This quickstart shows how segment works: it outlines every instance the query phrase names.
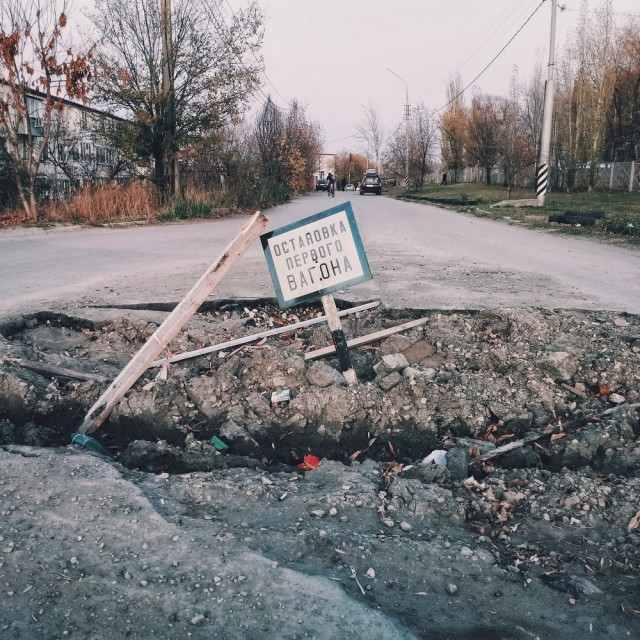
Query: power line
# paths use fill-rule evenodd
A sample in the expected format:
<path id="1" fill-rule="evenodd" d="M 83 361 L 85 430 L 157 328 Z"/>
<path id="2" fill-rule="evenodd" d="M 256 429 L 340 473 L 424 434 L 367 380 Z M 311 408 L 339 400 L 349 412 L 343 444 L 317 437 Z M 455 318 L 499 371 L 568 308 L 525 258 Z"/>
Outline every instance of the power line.
<path id="1" fill-rule="evenodd" d="M 275 92 L 285 103 L 289 104 L 289 101 L 283 97 L 264 70 L 260 72 L 265 78 Z M 235 19 L 236 16 L 232 7 L 228 0 L 225 0 L 228 7 Z M 260 62 L 252 49 L 251 53 L 258 64 L 260 64 Z"/>
<path id="2" fill-rule="evenodd" d="M 521 26 L 508 41 L 492 59 L 475 77 L 471 82 L 445 104 L 433 112 L 435 114 L 447 107 L 463 94 L 468 88 L 474 84 L 503 52 L 508 46 L 519 34 L 542 6 L 546 0 L 541 0 L 540 4 L 535 9 Z"/>
<path id="3" fill-rule="evenodd" d="M 517 0 L 512 0 L 511 4 L 502 12 L 499 18 L 490 29 L 488 32 L 482 34 L 481 38 L 476 45 L 471 47 L 455 66 L 454 70 L 448 74 L 450 78 L 463 67 L 469 60 L 474 59 L 482 58 L 493 49 L 498 40 L 502 41 L 503 34 L 498 32 L 504 27 L 506 31 L 510 31 L 515 24 L 519 23 L 526 11 L 519 11 L 517 10 L 522 8 L 522 4 Z M 515 18 L 511 22 L 511 16 Z M 514 15 L 518 11 L 518 15 Z"/>
<path id="4" fill-rule="evenodd" d="M 241 57 L 236 52 L 223 28 L 219 25 L 217 20 L 215 17 L 215 13 L 210 5 L 209 0 L 204 0 L 204 5 L 208 8 L 209 16 L 218 34 L 237 60 L 240 65 L 245 71 L 249 72 Z M 272 101 L 268 95 L 264 93 L 264 92 L 260 86 L 258 86 L 257 91 L 264 99 L 266 101 L 270 101 L 277 108 L 282 111 L 290 111 L 290 109 L 281 107 Z"/>

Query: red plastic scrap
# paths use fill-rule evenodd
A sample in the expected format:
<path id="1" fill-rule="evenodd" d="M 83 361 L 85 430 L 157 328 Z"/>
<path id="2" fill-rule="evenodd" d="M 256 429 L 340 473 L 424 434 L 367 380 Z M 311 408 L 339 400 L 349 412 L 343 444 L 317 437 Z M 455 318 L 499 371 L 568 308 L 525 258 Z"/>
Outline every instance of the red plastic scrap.
<path id="1" fill-rule="evenodd" d="M 304 455 L 303 462 L 297 465 L 301 469 L 307 471 L 313 470 L 320 466 L 321 460 L 313 455 Z"/>

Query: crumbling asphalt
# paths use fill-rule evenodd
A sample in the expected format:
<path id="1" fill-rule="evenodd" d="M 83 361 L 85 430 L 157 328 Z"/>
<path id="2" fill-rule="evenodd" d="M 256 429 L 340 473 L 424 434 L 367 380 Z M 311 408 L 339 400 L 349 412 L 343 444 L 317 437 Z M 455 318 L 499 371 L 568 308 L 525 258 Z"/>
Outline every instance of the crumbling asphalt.
<path id="1" fill-rule="evenodd" d="M 147 310 L 79 311 L 71 315 L 43 312 L 3 321 L 0 342 L 0 510 L 0 583 L 6 604 L 0 614 L 0 630 L 13 638 L 182 638 L 186 637 L 371 638 L 620 638 L 640 635 L 640 502 L 640 319 L 635 315 L 600 311 L 517 309 L 462 311 L 395 310 L 382 307 L 343 318 L 347 337 L 360 336 L 422 318 L 421 325 L 351 351 L 359 384 L 346 386 L 333 356 L 308 360 L 309 353 L 330 343 L 329 331 L 321 324 L 147 370 L 94 437 L 109 457 L 69 443 L 87 410 L 163 319 L 164 312 Z M 197 314 L 171 345 L 170 356 L 319 315 L 318 307 L 300 307 L 285 313 L 270 301 L 226 302 Z M 87 380 L 37 372 L 34 362 L 103 378 Z M 444 451 L 444 464 L 422 464 L 433 451 Z M 272 392 L 289 390 L 290 401 L 271 403 Z"/>

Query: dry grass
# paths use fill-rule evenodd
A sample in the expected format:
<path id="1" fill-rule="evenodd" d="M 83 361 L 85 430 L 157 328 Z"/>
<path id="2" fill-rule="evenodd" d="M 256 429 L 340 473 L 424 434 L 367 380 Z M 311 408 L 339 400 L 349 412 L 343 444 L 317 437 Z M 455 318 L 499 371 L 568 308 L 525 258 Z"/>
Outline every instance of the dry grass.
<path id="1" fill-rule="evenodd" d="M 44 206 L 41 213 L 42 219 L 51 222 L 71 222 L 89 224 L 99 224 L 138 220 L 148 220 L 155 217 L 161 209 L 155 187 L 147 183 L 133 182 L 126 185 L 111 184 L 98 187 L 86 187 L 77 192 L 72 200 L 50 203 Z"/>
<path id="2" fill-rule="evenodd" d="M 47 203 L 40 206 L 38 221 L 28 221 L 22 208 L 0 211 L 0 226 L 17 226 L 23 224 L 46 225 L 52 223 L 66 223 L 94 225 L 136 221 L 160 222 L 207 218 L 218 218 L 236 214 L 251 213 L 266 203 L 258 202 L 240 206 L 238 193 L 232 189 L 213 189 L 209 190 L 187 185 L 181 197 L 167 200 L 160 197 L 155 187 L 147 182 L 133 182 L 125 185 L 109 184 L 97 187 L 87 186 L 75 193 L 72 199 Z M 257 194 L 252 193 L 254 200 Z"/>

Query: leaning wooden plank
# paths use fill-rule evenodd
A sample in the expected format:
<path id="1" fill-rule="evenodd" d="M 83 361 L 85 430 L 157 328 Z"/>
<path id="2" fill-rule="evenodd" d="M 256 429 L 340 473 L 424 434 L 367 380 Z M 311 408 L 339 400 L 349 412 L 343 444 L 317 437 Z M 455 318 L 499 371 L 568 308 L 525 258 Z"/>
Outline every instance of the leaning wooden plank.
<path id="1" fill-rule="evenodd" d="M 268 330 L 255 334 L 213 345 L 196 350 L 182 353 L 166 358 L 162 358 L 153 362 L 150 366 L 155 367 L 161 366 L 167 363 L 173 363 L 188 359 L 238 346 L 259 340 L 263 338 L 293 331 L 327 321 L 325 314 L 315 318 Z M 341 311 L 337 314 L 341 317 L 374 308 L 380 305 L 381 301 L 375 301 Z"/>
<path id="2" fill-rule="evenodd" d="M 429 317 L 424 317 L 403 324 L 353 339 L 347 341 L 347 347 L 353 347 L 371 343 L 389 336 L 418 326 L 429 321 Z M 335 346 L 327 347 L 305 353 L 305 360 L 312 360 L 335 352 Z"/>
<path id="3" fill-rule="evenodd" d="M 34 361 L 23 359 L 15 359 L 14 361 L 21 366 L 32 371 L 52 377 L 61 377 L 84 381 L 91 381 L 106 382 L 107 378 L 99 374 L 87 373 Z"/>
<path id="4" fill-rule="evenodd" d="M 79 429 L 80 434 L 91 433 L 99 428 L 124 395 L 157 357 L 167 346 L 214 289 L 228 273 L 263 230 L 268 222 L 265 216 L 260 212 L 256 212 L 249 222 L 227 246 L 219 257 L 207 270 L 196 283 L 185 297 L 175 308 L 91 408 Z M 100 414 L 95 418 L 94 414 L 100 409 Z"/>

